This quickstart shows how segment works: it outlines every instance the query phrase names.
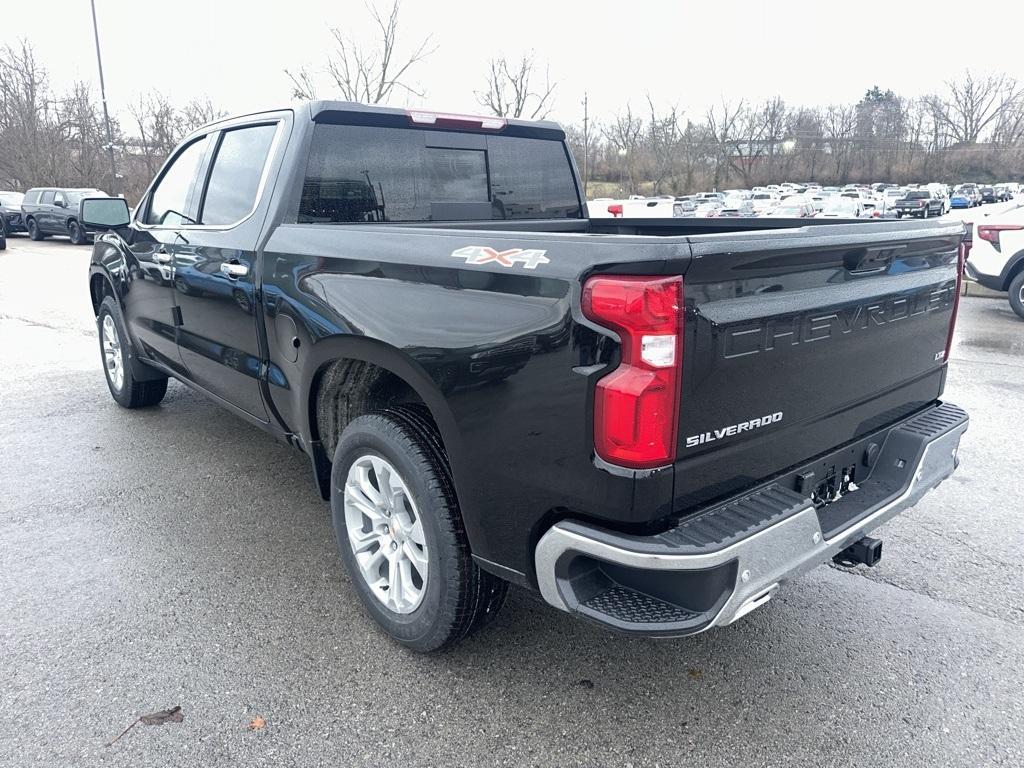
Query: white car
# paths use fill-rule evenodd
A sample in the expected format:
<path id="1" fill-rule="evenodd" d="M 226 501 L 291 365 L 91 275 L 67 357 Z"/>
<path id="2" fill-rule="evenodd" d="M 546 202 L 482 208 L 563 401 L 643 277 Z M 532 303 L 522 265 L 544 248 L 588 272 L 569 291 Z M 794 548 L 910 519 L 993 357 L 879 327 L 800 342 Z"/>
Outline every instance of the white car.
<path id="1" fill-rule="evenodd" d="M 886 188 L 881 195 L 881 208 L 883 215 L 894 215 L 898 217 L 899 214 L 895 207 L 896 202 L 901 199 L 906 195 L 906 191 L 899 188 Z"/>
<path id="2" fill-rule="evenodd" d="M 836 195 L 826 199 L 825 203 L 822 210 L 815 215 L 819 218 L 859 218 L 863 216 L 864 212 L 859 197 L 850 197 L 842 195 Z"/>
<path id="3" fill-rule="evenodd" d="M 965 271 L 968 277 L 990 289 L 1008 292 L 1010 306 L 1017 315 L 1024 320 L 1024 205 L 1017 205 L 985 217 L 973 225 L 972 240 Z"/>
<path id="4" fill-rule="evenodd" d="M 779 204 L 779 197 L 775 194 L 768 191 L 755 191 L 752 195 L 751 200 L 756 215 L 760 216 L 766 214 Z"/>

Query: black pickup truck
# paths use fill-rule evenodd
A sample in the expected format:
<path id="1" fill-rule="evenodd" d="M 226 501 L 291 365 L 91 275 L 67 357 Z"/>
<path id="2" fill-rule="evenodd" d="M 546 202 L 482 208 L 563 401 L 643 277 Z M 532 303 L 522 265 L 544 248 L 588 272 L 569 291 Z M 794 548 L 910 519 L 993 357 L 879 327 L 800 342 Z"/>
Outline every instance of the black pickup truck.
<path id="1" fill-rule="evenodd" d="M 368 107 L 348 103 L 313 102 L 213 123 L 188 137 L 173 153 L 130 217 L 123 199 L 86 199 L 80 219 L 98 232 L 88 275 L 107 383 L 114 400 L 130 409 L 159 403 L 172 376 L 307 454 L 323 497 L 330 502 L 340 555 L 368 612 L 394 638 L 420 652 L 446 647 L 494 618 L 511 583 L 537 591 L 550 605 L 625 632 L 671 638 L 728 624 L 766 602 L 782 582 L 829 559 L 873 565 L 881 544 L 865 536 L 953 473 L 968 416 L 941 399 L 957 308 L 963 226 L 960 222 L 589 219 L 564 133 L 556 124 Z"/>

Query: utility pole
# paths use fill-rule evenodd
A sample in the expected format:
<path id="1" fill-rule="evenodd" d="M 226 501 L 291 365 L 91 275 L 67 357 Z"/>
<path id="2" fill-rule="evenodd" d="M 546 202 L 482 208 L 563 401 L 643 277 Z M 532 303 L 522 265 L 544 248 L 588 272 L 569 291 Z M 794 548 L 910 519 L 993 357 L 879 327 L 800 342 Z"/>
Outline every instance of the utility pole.
<path id="1" fill-rule="evenodd" d="M 90 0 L 94 33 L 95 44 L 98 67 L 101 96 L 107 137 L 107 148 L 109 156 L 111 169 L 111 180 L 109 193 L 116 196 L 116 169 L 112 133 L 106 96 L 97 20 L 95 4 L 95 0 Z"/>
<path id="2" fill-rule="evenodd" d="M 584 109 L 583 122 L 584 153 L 583 164 L 583 174 L 584 198 L 588 198 L 588 192 L 587 190 L 589 178 L 589 126 L 588 103 L 588 95 L 585 91 L 582 104 Z"/>

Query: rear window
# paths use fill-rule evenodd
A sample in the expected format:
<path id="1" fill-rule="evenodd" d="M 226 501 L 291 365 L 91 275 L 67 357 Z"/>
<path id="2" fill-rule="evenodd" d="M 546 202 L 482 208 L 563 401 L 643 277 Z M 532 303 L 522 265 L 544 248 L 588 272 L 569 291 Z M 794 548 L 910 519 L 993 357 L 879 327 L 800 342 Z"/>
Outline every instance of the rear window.
<path id="1" fill-rule="evenodd" d="M 318 124 L 314 131 L 298 215 L 299 223 L 414 222 L 469 220 L 579 218 L 582 214 L 570 163 L 561 142 L 547 139 L 454 133 L 388 127 Z"/>
<path id="2" fill-rule="evenodd" d="M 911 200 L 929 199 L 932 195 L 926 191 L 911 191 L 906 195 L 906 199 Z"/>

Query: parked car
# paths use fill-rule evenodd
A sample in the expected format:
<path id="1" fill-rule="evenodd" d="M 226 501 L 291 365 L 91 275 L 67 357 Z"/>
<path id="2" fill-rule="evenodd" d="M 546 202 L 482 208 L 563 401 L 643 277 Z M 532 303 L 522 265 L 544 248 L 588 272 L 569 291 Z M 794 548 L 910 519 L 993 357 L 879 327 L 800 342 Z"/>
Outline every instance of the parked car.
<path id="1" fill-rule="evenodd" d="M 994 186 L 984 186 L 980 187 L 981 199 L 981 203 L 994 203 L 998 201 Z"/>
<path id="2" fill-rule="evenodd" d="M 7 233 L 24 231 L 21 208 L 24 195 L 18 192 L 8 191 L 0 191 L 0 232 Z"/>
<path id="3" fill-rule="evenodd" d="M 900 216 L 913 216 L 927 219 L 931 216 L 941 216 L 943 212 L 943 202 L 932 194 L 930 190 L 925 189 L 909 190 L 904 197 L 896 202 L 895 207 Z"/>
<path id="4" fill-rule="evenodd" d="M 717 199 L 704 198 L 697 204 L 693 213 L 693 217 L 700 218 L 716 217 L 725 208 L 725 204 L 721 200 Z"/>
<path id="5" fill-rule="evenodd" d="M 942 213 L 944 214 L 949 212 L 951 208 L 949 197 L 949 189 L 947 185 L 933 182 L 925 186 L 935 197 L 941 201 L 942 205 Z"/>
<path id="6" fill-rule="evenodd" d="M 864 214 L 858 197 L 849 197 L 841 195 L 836 195 L 826 200 L 822 210 L 815 215 L 819 218 L 859 218 Z"/>
<path id="7" fill-rule="evenodd" d="M 24 223 L 31 239 L 37 241 L 53 235 L 69 237 L 73 244 L 80 245 L 89 243 L 89 233 L 79 220 L 79 202 L 86 197 L 107 196 L 101 190 L 90 188 L 32 188 L 26 192 L 21 207 Z"/>
<path id="8" fill-rule="evenodd" d="M 881 192 L 881 198 L 880 207 L 883 214 L 899 216 L 901 215 L 895 204 L 903 198 L 906 193 L 902 189 L 895 187 L 888 187 Z"/>
<path id="9" fill-rule="evenodd" d="M 973 225 L 973 235 L 966 267 L 967 276 L 991 290 L 1008 292 L 1010 306 L 1017 315 L 1024 320 L 1024 204 L 989 216 Z"/>
<path id="10" fill-rule="evenodd" d="M 762 216 L 776 206 L 779 202 L 778 196 L 771 192 L 764 191 L 762 192 L 753 192 L 751 199 L 756 216 Z"/>
<path id="11" fill-rule="evenodd" d="M 717 217 L 751 217 L 756 216 L 756 210 L 752 200 L 737 198 L 726 198 L 721 209 L 717 213 Z"/>
<path id="12" fill-rule="evenodd" d="M 996 200 L 1000 202 L 1006 202 L 1012 199 L 1012 195 L 1008 186 L 1002 184 L 998 184 L 994 186 Z"/>
<path id="13" fill-rule="evenodd" d="M 806 218 L 814 216 L 815 212 L 813 204 L 807 200 L 797 199 L 801 196 L 793 196 L 787 199 L 783 199 L 780 204 L 768 212 L 765 216 L 776 218 Z"/>
<path id="14" fill-rule="evenodd" d="M 856 200 L 859 205 L 860 216 L 869 216 L 879 205 L 878 201 L 865 189 L 857 188 L 848 188 L 840 192 L 840 196 Z"/>
<path id="15" fill-rule="evenodd" d="M 953 192 L 950 198 L 950 204 L 952 209 L 964 209 L 972 207 L 974 204 L 971 196 L 967 191 L 958 190 Z"/>
<path id="16" fill-rule="evenodd" d="M 966 198 L 969 204 L 968 207 L 974 207 L 982 204 L 981 192 L 977 185 L 971 184 L 962 184 L 954 190 L 954 197 Z M 962 207 L 954 205 L 953 207 Z"/>
<path id="17" fill-rule="evenodd" d="M 873 565 L 881 555 L 880 541 L 866 536 L 952 474 L 968 415 L 941 399 L 958 298 L 962 222 L 832 224 L 810 218 L 802 228 L 771 220 L 587 219 L 563 129 L 554 124 L 319 101 L 215 122 L 187 135 L 143 195 L 133 218 L 121 198 L 87 198 L 80 205 L 85 226 L 111 230 L 95 239 L 87 281 L 111 398 L 128 409 L 156 405 L 173 376 L 308 455 L 319 490 L 330 503 L 339 553 L 365 611 L 394 639 L 418 651 L 438 651 L 493 620 L 510 582 L 538 592 L 552 606 L 612 629 L 645 636 L 682 636 L 729 624 L 767 602 L 782 583 L 825 561 Z M 203 272 L 194 293 L 149 280 L 142 263 Z M 153 433 L 153 450 L 186 450 Z"/>

